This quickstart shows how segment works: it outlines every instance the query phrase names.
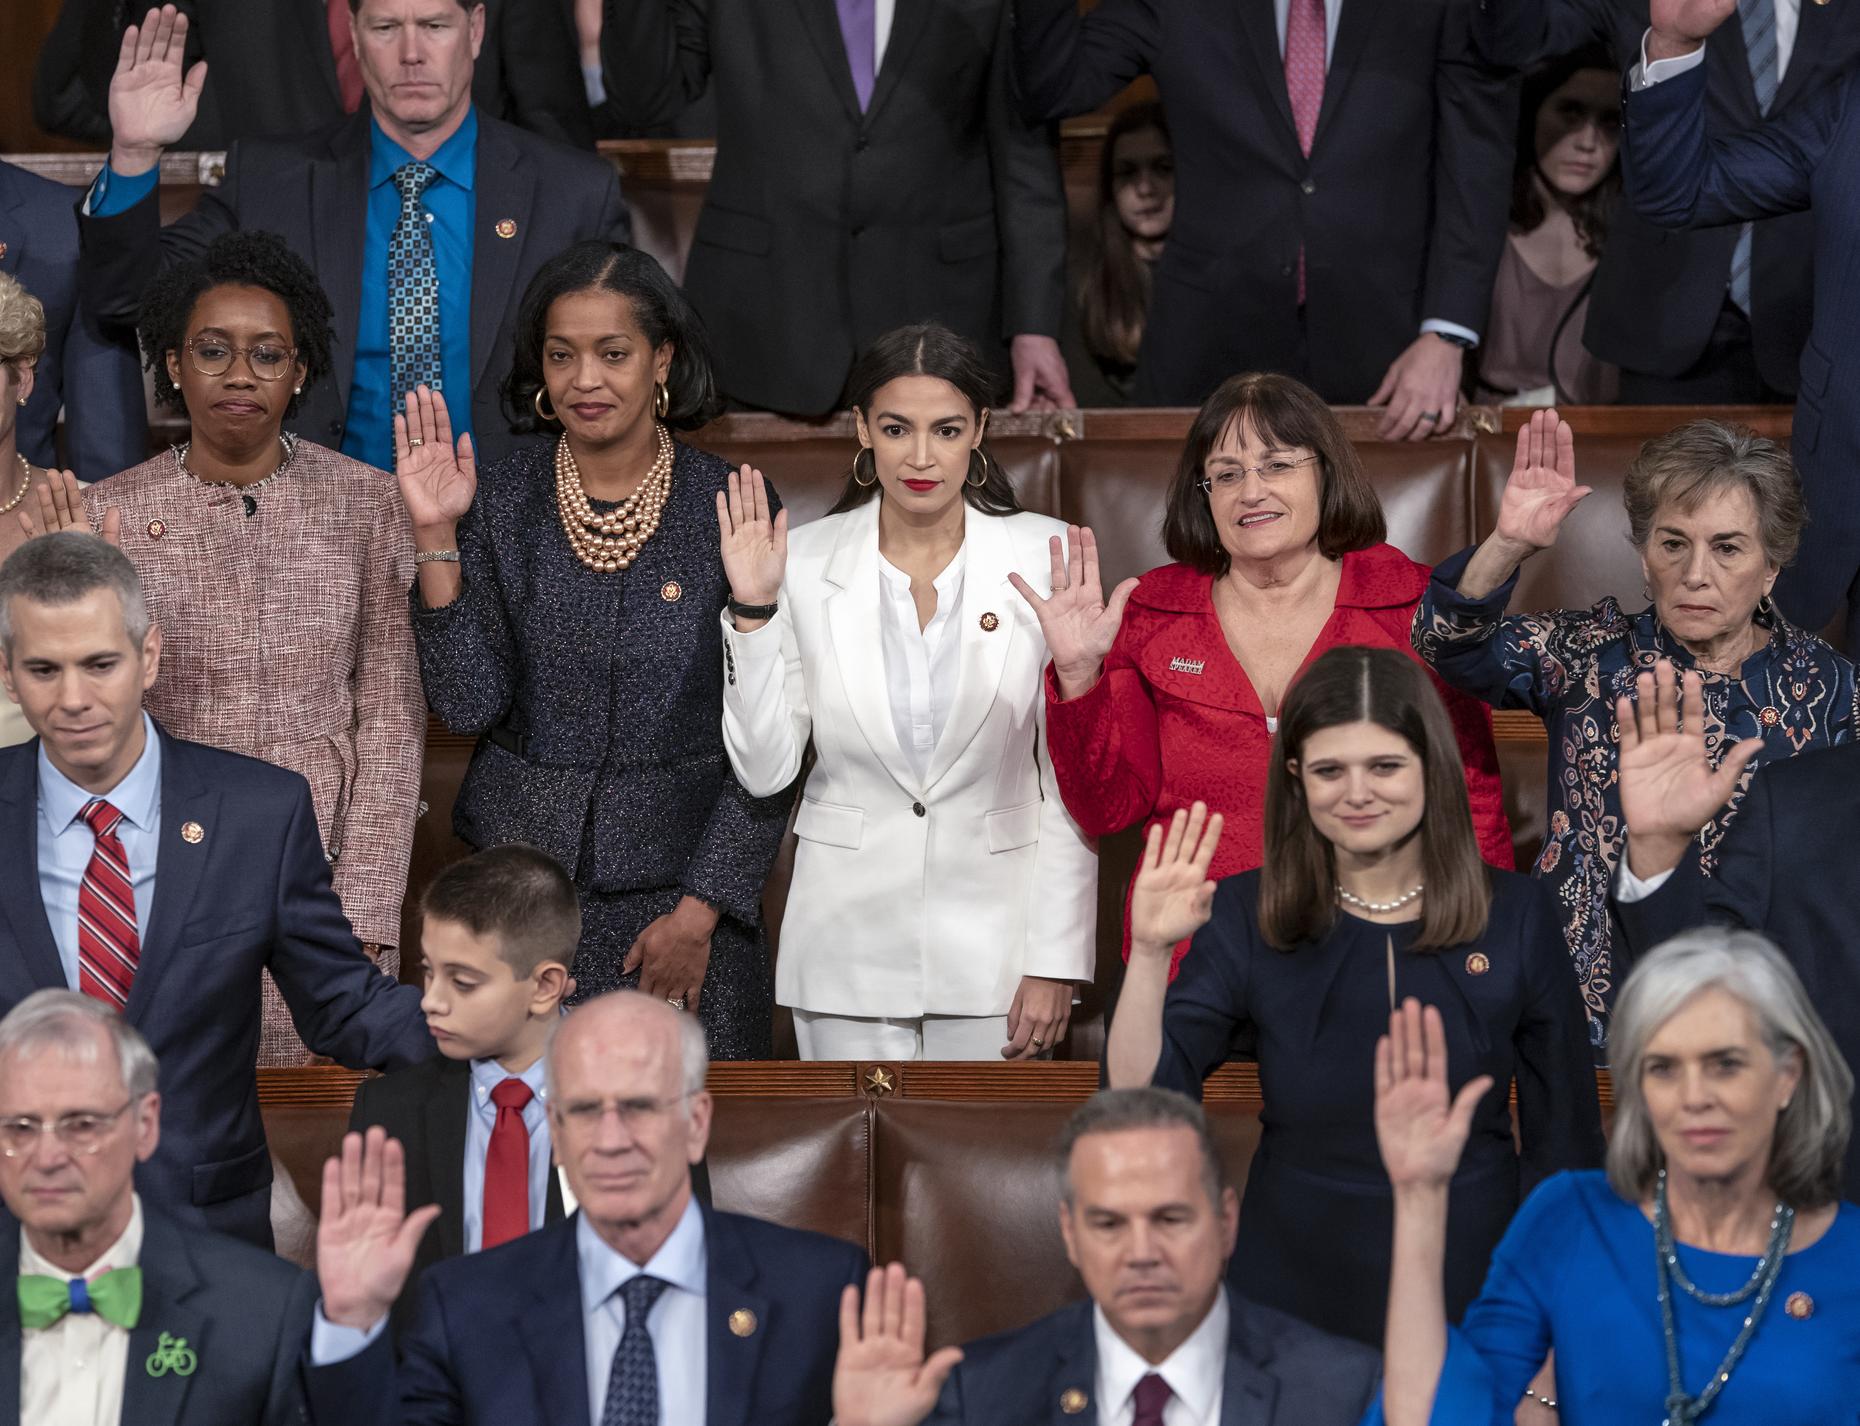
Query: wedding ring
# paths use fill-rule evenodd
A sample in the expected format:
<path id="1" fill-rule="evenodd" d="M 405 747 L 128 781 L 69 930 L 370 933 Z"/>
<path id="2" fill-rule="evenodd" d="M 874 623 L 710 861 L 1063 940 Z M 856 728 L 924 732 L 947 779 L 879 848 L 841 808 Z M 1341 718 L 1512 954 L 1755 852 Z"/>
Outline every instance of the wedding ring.
<path id="1" fill-rule="evenodd" d="M 684 997 L 667 997 L 667 1004 L 676 1010 L 683 1011 L 687 1005 Z"/>
<path id="2" fill-rule="evenodd" d="M 424 442 L 423 438 L 417 437 L 410 437 L 408 440 L 408 446 L 411 448 L 423 446 Z"/>
<path id="3" fill-rule="evenodd" d="M 1427 411 L 1420 413 L 1419 419 L 1431 423 L 1438 423 L 1441 418 L 1441 413 L 1436 411 Z"/>
<path id="4" fill-rule="evenodd" d="M 1044 1044 L 1043 1038 L 1036 1036 L 1032 1036 L 1030 1042 L 1032 1047 L 1036 1049 L 1042 1048 Z"/>

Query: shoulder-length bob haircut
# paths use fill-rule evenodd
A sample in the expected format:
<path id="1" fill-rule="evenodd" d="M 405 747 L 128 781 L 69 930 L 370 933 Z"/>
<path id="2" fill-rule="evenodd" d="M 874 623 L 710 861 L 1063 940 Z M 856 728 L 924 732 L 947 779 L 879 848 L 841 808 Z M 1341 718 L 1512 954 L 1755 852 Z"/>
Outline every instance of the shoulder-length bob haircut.
<path id="1" fill-rule="evenodd" d="M 724 406 L 718 394 L 709 343 L 700 319 L 657 261 L 637 248 L 604 240 L 588 240 L 568 247 L 540 267 L 524 291 L 518 314 L 513 365 L 504 387 L 504 401 L 514 430 L 532 433 L 546 429 L 533 404 L 543 386 L 543 354 L 550 308 L 561 297 L 591 289 L 612 292 L 628 300 L 642 331 L 655 350 L 670 342 L 674 352 L 665 384 L 669 394 L 669 410 L 662 420 L 671 429 L 688 431 L 702 426 L 721 414 Z"/>
<path id="2" fill-rule="evenodd" d="M 1349 646 L 1329 649 L 1292 685 L 1282 705 L 1268 773 L 1259 909 L 1261 931 L 1268 943 L 1284 951 L 1321 938 L 1336 924 L 1336 876 L 1333 846 L 1312 823 L 1301 777 L 1291 767 L 1303 759 L 1306 741 L 1321 729 L 1366 721 L 1399 735 L 1422 761 L 1426 803 L 1419 828 L 1426 893 L 1415 950 L 1438 950 L 1475 941 L 1486 927 L 1491 895 L 1490 879 L 1476 844 L 1461 761 L 1450 718 L 1426 670 L 1415 659 L 1399 650 Z"/>
<path id="3" fill-rule="evenodd" d="M 1217 578 L 1227 573 L 1230 561 L 1212 516 L 1208 492 L 1201 487 L 1208 456 L 1230 430 L 1250 426 L 1264 444 L 1285 449 L 1307 448 L 1317 455 L 1320 499 L 1318 542 L 1320 553 L 1328 560 L 1384 542 L 1387 529 L 1378 497 L 1364 473 L 1353 446 L 1330 409 L 1314 391 L 1290 377 L 1274 373 L 1248 373 L 1228 378 L 1200 408 L 1185 442 L 1167 498 L 1162 534 L 1171 559 Z"/>
<path id="4" fill-rule="evenodd" d="M 1823 1206 L 1841 1198 L 1843 1166 L 1850 1137 L 1854 1077 L 1792 966 L 1769 938 L 1750 931 L 1705 927 L 1681 933 L 1653 950 L 1630 973 L 1618 997 L 1609 1034 L 1616 1107 L 1605 1162 L 1614 1191 L 1628 1202 L 1643 1202 L 1652 1191 L 1665 1158 L 1647 1110 L 1642 1081 L 1648 1046 L 1657 1032 L 1693 997 L 1715 986 L 1747 1006 L 1769 1051 L 1779 1060 L 1796 1057 L 1801 1069 L 1800 1083 L 1775 1124 L 1766 1183 L 1778 1199 L 1800 1210 Z"/>
<path id="5" fill-rule="evenodd" d="M 847 382 L 848 406 L 869 422 L 874 396 L 888 383 L 904 376 L 934 376 L 955 388 L 979 424 L 1000 396 L 1000 379 L 973 343 L 937 322 L 924 322 L 891 330 L 879 337 L 858 356 Z M 976 448 L 971 461 L 979 460 L 984 475 L 980 485 L 965 483 L 962 495 L 969 505 L 987 515 L 1010 515 L 1022 510 L 1006 474 L 984 441 Z M 862 485 L 857 478 L 859 453 L 855 454 L 853 470 L 829 514 L 844 513 L 879 496 L 878 482 Z"/>

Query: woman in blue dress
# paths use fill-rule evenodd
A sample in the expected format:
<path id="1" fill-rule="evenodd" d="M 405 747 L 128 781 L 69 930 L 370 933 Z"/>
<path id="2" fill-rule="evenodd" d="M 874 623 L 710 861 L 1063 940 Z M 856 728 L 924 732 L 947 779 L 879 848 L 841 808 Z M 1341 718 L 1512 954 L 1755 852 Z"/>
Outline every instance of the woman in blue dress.
<path id="1" fill-rule="evenodd" d="M 1521 431 L 1493 534 L 1435 568 L 1412 625 L 1415 649 L 1445 682 L 1496 707 L 1527 708 L 1546 721 L 1549 745 L 1547 832 L 1534 869 L 1555 894 L 1599 1052 L 1615 987 L 1608 891 L 1626 833 L 1615 774 L 1614 700 L 1634 693 L 1634 676 L 1663 658 L 1704 678 L 1708 753 L 1714 765 L 1744 737 L 1763 740 L 1757 764 L 1851 740 L 1860 721 L 1854 665 L 1814 634 L 1791 625 L 1771 603 L 1769 588 L 1794 555 L 1806 516 L 1796 475 L 1785 448 L 1741 428 L 1697 420 L 1645 444 L 1630 468 L 1623 494 L 1628 538 L 1640 554 L 1648 607 L 1631 614 L 1612 596 L 1588 608 L 1507 615 L 1524 561 L 1555 544 L 1566 519 L 1590 489 L 1576 484 L 1572 429 L 1552 411 L 1541 411 Z M 1698 851 L 1706 872 L 1725 826 L 1737 810 L 1739 796 L 1700 833 Z"/>
<path id="2" fill-rule="evenodd" d="M 1638 965 L 1620 995 L 1614 1026 L 1617 1106 L 1606 1171 L 1562 1174 L 1544 1183 L 1522 1208 L 1494 1255 L 1485 1288 L 1456 1330 L 1448 1325 L 1441 1283 L 1447 1263 L 1447 1189 L 1486 1085 L 1480 1079 L 1450 1093 L 1448 1045 L 1436 1009 L 1406 1001 L 1376 1052 L 1376 1132 L 1396 1203 L 1382 1407 L 1368 1421 L 1397 1426 L 1508 1426 L 1546 1354 L 1554 1353 L 1554 1387 L 1532 1393 L 1568 1426 L 1692 1426 L 1851 1426 L 1860 1420 L 1860 1209 L 1839 1202 L 1854 1080 L 1794 972 L 1772 944 L 1753 933 L 1711 927 L 1673 938 Z"/>

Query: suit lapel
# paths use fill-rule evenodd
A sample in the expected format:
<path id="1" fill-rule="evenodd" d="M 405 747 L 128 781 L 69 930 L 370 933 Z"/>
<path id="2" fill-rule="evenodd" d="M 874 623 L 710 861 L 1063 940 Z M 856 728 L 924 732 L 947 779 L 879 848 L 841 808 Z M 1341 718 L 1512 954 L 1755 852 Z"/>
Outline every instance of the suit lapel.
<path id="1" fill-rule="evenodd" d="M 148 925 L 144 930 L 141 956 L 123 1018 L 136 1025 L 159 980 L 171 966 L 186 919 L 198 891 L 214 839 L 223 832 L 216 819 L 220 795 L 201 781 L 195 772 L 187 746 L 157 729 L 162 751 L 161 780 L 161 822 L 156 867 L 156 882 Z M 191 843 L 181 833 L 192 822 L 206 833 L 203 839 Z"/>
<path id="2" fill-rule="evenodd" d="M 1236 1340 L 1230 1344 L 1223 1384 L 1221 1426 L 1280 1426 L 1280 1419 L 1276 1414 L 1278 1382 L 1247 1356 L 1240 1342 Z"/>
<path id="3" fill-rule="evenodd" d="M 0 244 L 4 244 L 4 251 L 0 253 L 0 271 L 11 274 L 17 272 L 23 260 L 31 228 L 22 211 L 23 205 L 16 186 L 4 174 L 0 174 Z"/>
<path id="4" fill-rule="evenodd" d="M 789 0 L 798 14 L 802 27 L 813 44 L 835 92 L 851 121 L 857 126 L 863 119 L 858 103 L 834 0 Z"/>
<path id="5" fill-rule="evenodd" d="M 461 1256 L 465 1252 L 463 1210 L 463 1179 L 468 1115 L 472 1112 L 470 1067 L 468 1061 L 448 1061 L 436 1075 L 432 1089 L 424 1104 L 425 1131 L 428 1147 L 433 1201 L 443 1208 L 437 1223 L 440 1255 L 445 1258 Z"/>
<path id="6" fill-rule="evenodd" d="M 535 1419 L 557 1426 L 589 1426 L 585 1328 L 583 1323 L 575 1222 L 571 1219 L 556 1227 L 543 1230 L 531 1239 L 540 1247 L 531 1265 L 525 1291 L 511 1293 L 517 1328 L 523 1343 L 540 1410 Z"/>
<path id="7" fill-rule="evenodd" d="M 332 305 L 334 328 L 334 378 L 338 409 L 347 410 L 358 340 L 367 215 L 372 123 L 366 106 L 337 133 L 325 155 L 313 161 L 309 170 L 315 270 Z"/>
<path id="8" fill-rule="evenodd" d="M 5 778 L 0 783 L 0 867 L 34 869 L 30 876 L 12 872 L 0 878 L 0 918 L 6 923 L 23 962 L 26 977 L 34 989 L 69 987 L 41 895 L 36 871 L 38 864 L 37 830 L 38 812 L 38 744 L 36 739 L 9 756 Z"/>
<path id="9" fill-rule="evenodd" d="M 504 314 L 514 300 L 523 251 L 531 235 L 535 180 L 533 168 L 522 163 L 520 153 L 498 121 L 480 113 L 476 156 L 472 261 L 472 308 L 471 361 L 473 390 L 479 386 L 497 347 Z M 498 227 L 508 220 L 511 237 L 502 236 Z"/>
<path id="10" fill-rule="evenodd" d="M 706 1233 L 707 1293 L 706 1303 L 707 1389 L 706 1426 L 750 1426 L 750 1411 L 771 1309 L 769 1299 L 757 1290 L 756 1264 L 733 1226 L 706 1207 L 701 1207 Z M 755 1326 L 744 1336 L 730 1327 L 738 1312 L 752 1313 Z"/>
<path id="11" fill-rule="evenodd" d="M 972 741 L 994 703 L 1019 624 L 1018 612 L 1022 605 L 1005 576 L 1013 562 L 1013 548 L 1004 519 L 981 514 L 965 504 L 963 592 L 957 627 L 943 636 L 960 640 L 957 686 L 943 733 L 932 754 L 925 789 L 933 788 Z M 984 616 L 993 615 L 993 629 L 984 628 Z"/>
<path id="12" fill-rule="evenodd" d="M 1375 29 L 1390 6 L 1353 0 L 1343 6 L 1327 70 L 1323 98 L 1313 139 L 1312 152 L 1317 153 L 1337 112 L 1341 107 L 1352 78 L 1361 67 Z"/>
<path id="13" fill-rule="evenodd" d="M 1048 1416 L 1052 1426 L 1098 1426 L 1103 1404 L 1097 1400 L 1097 1376 L 1093 1310 L 1090 1303 L 1079 1303 L 1068 1309 L 1069 1319 L 1059 1333 L 1059 1345 L 1047 1392 Z"/>
<path id="14" fill-rule="evenodd" d="M 1283 52 L 1279 38 L 1273 0 L 1239 0 L 1236 9 L 1246 36 L 1246 48 L 1255 60 L 1260 76 L 1260 92 L 1270 97 L 1283 123 L 1283 137 L 1297 152 L 1297 134 L 1284 75 Z"/>
<path id="15" fill-rule="evenodd" d="M 149 1362 L 162 1351 L 161 1336 L 169 1336 L 171 1347 L 182 1340 L 195 1357 L 195 1371 L 211 1370 L 213 1342 L 209 1340 L 210 1320 L 200 1304 L 191 1301 L 201 1283 L 181 1236 L 162 1217 L 145 1209 L 144 1239 L 140 1258 L 144 1282 L 143 1309 L 129 1340 L 121 1419 L 136 1426 L 173 1426 L 180 1418 L 195 1372 L 183 1375 L 170 1370 L 159 1376 L 151 1375 Z"/>
<path id="16" fill-rule="evenodd" d="M 866 114 L 868 125 L 898 85 L 904 71 L 910 62 L 911 53 L 924 31 L 932 9 L 932 0 L 897 0 L 891 32 L 888 38 L 882 63 L 876 74 L 872 98 Z"/>
<path id="17" fill-rule="evenodd" d="M 19 1426 L 22 1338 L 22 1329 L 19 1318 L 17 1289 L 0 1291 L 0 1426 Z M 10 1215 L 0 1214 L 0 1283 L 16 1282 L 19 1269 L 18 1257 L 20 1230 Z"/>
<path id="18" fill-rule="evenodd" d="M 875 755 L 903 789 L 916 793 L 921 790 L 896 736 L 886 689 L 880 621 L 881 591 L 878 572 L 878 498 L 874 498 L 851 514 L 841 531 L 825 569 L 825 580 L 836 587 L 826 600 L 827 620 L 835 660 L 854 718 Z"/>
<path id="19" fill-rule="evenodd" d="M 1788 66 L 1782 77 L 1770 114 L 1778 114 L 1816 79 L 1827 56 L 1835 51 L 1835 38 L 1832 27 L 1837 21 L 1836 7 L 1823 3 L 1801 4 L 1798 25 Z M 1747 74 L 1749 65 L 1741 46 L 1741 27 L 1726 25 L 1720 29 L 1738 28 L 1740 32 L 1740 59 Z M 1754 82 L 1750 86 L 1754 102 Z"/>

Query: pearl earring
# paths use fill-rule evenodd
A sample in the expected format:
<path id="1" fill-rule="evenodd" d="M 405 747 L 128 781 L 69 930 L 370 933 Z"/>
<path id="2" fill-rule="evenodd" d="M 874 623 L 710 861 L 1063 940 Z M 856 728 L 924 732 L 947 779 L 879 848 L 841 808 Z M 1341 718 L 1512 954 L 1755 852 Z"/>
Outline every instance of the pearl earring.
<path id="1" fill-rule="evenodd" d="M 301 384 L 293 388 L 294 395 L 301 395 L 302 389 Z"/>

